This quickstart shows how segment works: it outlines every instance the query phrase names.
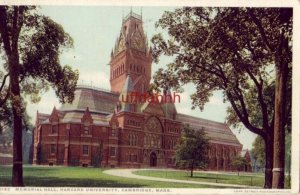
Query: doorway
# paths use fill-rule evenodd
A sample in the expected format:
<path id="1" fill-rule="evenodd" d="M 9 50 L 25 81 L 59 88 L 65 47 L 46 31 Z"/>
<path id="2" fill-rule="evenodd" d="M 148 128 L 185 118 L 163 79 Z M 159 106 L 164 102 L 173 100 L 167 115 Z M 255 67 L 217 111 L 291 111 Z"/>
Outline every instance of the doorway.
<path id="1" fill-rule="evenodd" d="M 150 155 L 150 167 L 156 167 L 157 165 L 157 157 L 155 153 L 153 151 Z"/>

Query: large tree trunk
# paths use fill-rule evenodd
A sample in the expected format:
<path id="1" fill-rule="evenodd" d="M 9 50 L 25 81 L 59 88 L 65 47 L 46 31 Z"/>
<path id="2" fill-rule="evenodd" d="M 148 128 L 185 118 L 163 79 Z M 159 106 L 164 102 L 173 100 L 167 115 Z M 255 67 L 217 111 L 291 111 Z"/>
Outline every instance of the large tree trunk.
<path id="1" fill-rule="evenodd" d="M 274 132 L 274 154 L 273 165 L 274 163 L 273 170 L 273 177 L 272 188 L 284 188 L 284 175 L 285 153 L 285 128 L 284 130 L 286 119 L 285 115 L 286 97 L 286 87 L 288 71 L 288 65 L 283 62 L 279 61 L 280 64 L 277 64 L 276 74 L 275 91 L 275 109 Z"/>
<path id="2" fill-rule="evenodd" d="M 266 189 L 272 188 L 272 181 L 273 175 L 272 171 L 273 165 L 273 136 L 271 136 L 269 135 L 265 140 L 264 138 L 265 144 L 265 156 L 266 160 L 265 169 L 265 179 L 264 188 L 268 188 Z"/>
<path id="3" fill-rule="evenodd" d="M 289 46 L 289 42 L 286 32 L 288 32 L 288 25 L 291 21 L 290 20 L 292 17 L 292 9 L 287 8 L 280 10 L 280 16 L 279 14 L 280 24 L 285 28 L 281 28 L 280 33 L 280 39 L 278 44 L 278 48 L 276 49 L 275 58 L 276 75 L 275 76 L 275 108 L 274 131 L 274 144 L 273 173 L 273 177 L 272 188 L 284 188 L 284 181 L 285 177 L 284 173 L 285 155 L 285 129 L 286 119 L 285 115 L 286 107 L 286 89 L 289 69 L 288 66 L 291 61 L 292 54 Z"/>
<path id="4" fill-rule="evenodd" d="M 23 182 L 22 151 L 22 111 L 23 111 L 20 93 L 19 78 L 19 62 L 18 57 L 16 54 L 12 54 L 9 58 L 9 64 L 10 84 L 11 86 L 10 90 L 11 104 L 13 115 L 13 130 L 14 134 L 13 139 L 13 157 L 12 186 L 24 186 Z"/>

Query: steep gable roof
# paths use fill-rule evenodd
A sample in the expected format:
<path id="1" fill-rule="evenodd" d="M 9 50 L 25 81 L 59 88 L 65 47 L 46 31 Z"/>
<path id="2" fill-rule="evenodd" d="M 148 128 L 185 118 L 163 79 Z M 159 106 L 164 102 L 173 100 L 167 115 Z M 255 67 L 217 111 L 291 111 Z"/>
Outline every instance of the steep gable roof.
<path id="1" fill-rule="evenodd" d="M 177 120 L 183 123 L 184 124 L 189 124 L 193 129 L 197 130 L 202 129 L 206 133 L 209 138 L 211 143 L 227 144 L 228 145 L 238 146 L 242 147 L 241 143 L 238 140 L 231 130 L 226 124 L 209 120 L 191 116 L 179 113 L 177 115 Z"/>

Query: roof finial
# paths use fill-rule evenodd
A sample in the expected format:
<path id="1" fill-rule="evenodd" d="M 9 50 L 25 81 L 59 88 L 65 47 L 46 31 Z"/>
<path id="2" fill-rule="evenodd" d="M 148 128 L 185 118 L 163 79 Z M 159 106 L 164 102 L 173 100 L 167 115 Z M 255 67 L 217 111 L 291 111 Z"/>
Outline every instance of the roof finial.
<path id="1" fill-rule="evenodd" d="M 131 8 L 130 14 L 132 17 L 132 5 Z"/>

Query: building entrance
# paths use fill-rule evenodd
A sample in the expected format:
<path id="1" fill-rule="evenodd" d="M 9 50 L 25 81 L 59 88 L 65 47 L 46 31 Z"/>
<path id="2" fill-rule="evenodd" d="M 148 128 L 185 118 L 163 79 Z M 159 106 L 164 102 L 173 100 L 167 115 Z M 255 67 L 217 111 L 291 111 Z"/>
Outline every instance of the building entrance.
<path id="1" fill-rule="evenodd" d="M 150 167 L 156 167 L 157 165 L 157 157 L 155 153 L 153 151 L 150 155 Z"/>

